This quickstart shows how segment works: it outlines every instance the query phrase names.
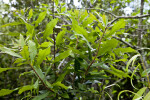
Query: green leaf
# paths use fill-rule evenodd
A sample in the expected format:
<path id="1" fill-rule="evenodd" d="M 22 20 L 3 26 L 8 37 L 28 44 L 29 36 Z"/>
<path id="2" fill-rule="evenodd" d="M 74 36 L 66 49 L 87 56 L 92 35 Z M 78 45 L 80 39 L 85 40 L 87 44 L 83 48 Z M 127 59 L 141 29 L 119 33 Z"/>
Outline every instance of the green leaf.
<path id="1" fill-rule="evenodd" d="M 28 72 L 24 72 L 19 75 L 19 78 L 24 75 L 33 73 L 33 70 L 32 70 Z"/>
<path id="2" fill-rule="evenodd" d="M 102 17 L 104 26 L 106 27 L 108 23 L 108 20 L 106 16 L 104 14 Z"/>
<path id="3" fill-rule="evenodd" d="M 37 61 L 37 63 L 35 64 L 40 65 L 45 58 L 50 54 L 50 47 L 48 48 L 43 50 L 39 50 Z"/>
<path id="4" fill-rule="evenodd" d="M 140 57 L 140 54 L 136 54 L 138 55 L 134 55 L 128 62 L 126 67 L 126 71 L 128 74 L 128 68 L 132 61 L 132 67 L 134 64 L 134 62 L 139 55 Z"/>
<path id="5" fill-rule="evenodd" d="M 26 35 L 31 37 L 29 38 L 32 38 L 34 31 L 34 26 L 31 25 L 27 23 L 25 23 L 27 30 L 28 30 L 26 34 L 28 34 Z"/>
<path id="6" fill-rule="evenodd" d="M 69 100 L 69 95 L 66 93 L 64 93 L 60 95 L 64 98 L 68 98 Z"/>
<path id="7" fill-rule="evenodd" d="M 0 91 L 0 96 L 3 96 L 11 94 L 14 90 L 2 89 Z"/>
<path id="8" fill-rule="evenodd" d="M 22 48 L 24 47 L 25 43 L 25 42 L 24 38 L 22 34 L 20 34 L 20 36 L 19 43 Z"/>
<path id="9" fill-rule="evenodd" d="M 63 81 L 65 77 L 68 72 L 68 70 L 66 71 L 60 75 L 56 81 L 57 83 L 58 81 L 61 82 Z"/>
<path id="10" fill-rule="evenodd" d="M 142 72 L 142 77 L 146 77 L 146 73 L 147 74 L 149 75 L 150 71 L 150 68 L 147 69 Z"/>
<path id="11" fill-rule="evenodd" d="M 13 26 L 22 24 L 24 23 L 18 22 L 11 22 L 13 23 L 9 23 L 1 26 L 2 27 Z"/>
<path id="12" fill-rule="evenodd" d="M 112 36 L 114 34 L 120 29 L 125 27 L 125 21 L 123 19 L 119 21 L 115 24 L 113 26 L 111 30 L 108 35 L 105 36 L 107 37 Z"/>
<path id="13" fill-rule="evenodd" d="M 42 100 L 47 97 L 50 93 L 51 92 L 48 92 L 44 93 L 33 98 L 32 100 Z"/>
<path id="14" fill-rule="evenodd" d="M 84 20 L 88 15 L 87 10 L 84 10 L 86 11 L 81 14 L 81 18 L 80 19 L 79 18 L 80 22 Z"/>
<path id="15" fill-rule="evenodd" d="M 150 90 L 146 95 L 143 100 L 149 100 L 150 98 Z"/>
<path id="16" fill-rule="evenodd" d="M 88 38 L 88 34 L 86 30 L 82 27 L 78 26 L 77 24 L 73 24 L 73 28 L 75 32 L 76 32 L 80 35 L 83 35 L 88 41 L 89 39 Z"/>
<path id="17" fill-rule="evenodd" d="M 21 69 L 16 67 L 14 68 L 1 68 L 0 66 L 0 73 L 1 73 L 8 70 L 13 69 Z"/>
<path id="18" fill-rule="evenodd" d="M 39 69 L 41 68 L 37 66 L 33 66 L 33 67 L 36 72 L 35 74 L 37 77 L 38 79 L 40 76 L 40 80 L 41 78 L 43 82 L 46 83 L 46 80 L 44 75 L 41 69 Z M 38 77 L 37 75 L 38 73 Z M 37 74 L 36 75 L 36 73 L 37 73 Z"/>
<path id="19" fill-rule="evenodd" d="M 0 45 L 0 50 L 2 50 L 2 53 L 5 53 L 10 55 L 13 56 L 21 58 L 21 56 L 13 51 L 12 49 L 5 47 L 2 45 Z"/>
<path id="20" fill-rule="evenodd" d="M 37 27 L 39 23 L 41 23 L 45 17 L 47 13 L 47 11 L 43 11 L 45 12 L 41 12 L 38 17 L 38 18 L 35 22 L 35 27 Z"/>
<path id="21" fill-rule="evenodd" d="M 29 13 L 28 20 L 33 16 L 33 9 L 30 9 Z"/>
<path id="22" fill-rule="evenodd" d="M 125 78 L 127 77 L 131 77 L 129 75 L 122 71 L 117 69 L 111 65 L 109 66 L 112 66 L 110 68 L 114 73 L 118 73 L 116 75 L 120 74 L 118 75 Z"/>
<path id="23" fill-rule="evenodd" d="M 71 54 L 71 50 L 68 50 L 62 53 L 58 56 L 55 58 L 54 62 L 57 62 L 67 57 Z"/>
<path id="24" fill-rule="evenodd" d="M 46 27 L 45 31 L 44 32 L 43 40 L 44 40 L 51 34 L 53 34 L 53 29 L 57 23 L 58 22 L 58 18 L 56 19 L 54 19 L 47 24 Z"/>
<path id="25" fill-rule="evenodd" d="M 59 1 L 60 0 L 52 0 L 55 2 L 56 6 L 58 5 Z"/>
<path id="26" fill-rule="evenodd" d="M 119 55 L 130 52 L 135 52 L 137 51 L 131 48 L 132 47 L 129 47 L 125 48 L 120 48 L 114 49 L 115 54 Z"/>
<path id="27" fill-rule="evenodd" d="M 41 44 L 40 47 L 49 47 L 53 45 L 51 42 L 45 42 Z"/>
<path id="28" fill-rule="evenodd" d="M 105 43 L 104 41 L 102 45 L 101 43 L 101 48 L 99 49 L 98 56 L 101 55 L 105 54 L 107 52 L 112 52 L 112 49 L 116 48 L 118 44 L 118 41 L 114 39 L 110 39 L 112 40 L 107 40 Z"/>
<path id="29" fill-rule="evenodd" d="M 57 83 L 53 83 L 52 86 L 57 86 L 67 90 L 68 89 L 71 87 L 66 86 L 60 82 L 55 82 Z"/>
<path id="30" fill-rule="evenodd" d="M 90 13 L 90 19 L 95 20 L 99 22 L 97 18 L 96 19 L 96 15 L 95 17 L 94 15 Z"/>
<path id="31" fill-rule="evenodd" d="M 56 38 L 56 45 L 61 45 L 59 44 L 63 41 L 63 37 L 65 33 L 65 31 L 61 31 L 60 34 L 59 32 Z"/>
<path id="32" fill-rule="evenodd" d="M 21 94 L 26 91 L 31 90 L 35 87 L 32 85 L 25 85 L 27 86 L 23 86 L 20 90 L 19 88 L 18 94 Z"/>
<path id="33" fill-rule="evenodd" d="M 144 87 L 142 88 L 135 94 L 138 94 L 134 96 L 132 100 L 135 100 L 141 97 L 142 97 L 143 94 L 147 88 L 148 87 Z"/>
<path id="34" fill-rule="evenodd" d="M 31 61 L 34 59 L 37 53 L 37 50 L 36 45 L 33 41 L 29 40 L 28 43 L 30 56 Z"/>
<path id="35" fill-rule="evenodd" d="M 92 51 L 93 49 L 90 44 L 88 40 L 81 34 L 74 34 L 82 37 L 82 40 L 85 40 L 88 46 Z"/>
<path id="36" fill-rule="evenodd" d="M 24 59 L 29 60 L 29 55 L 28 46 L 24 46 L 21 52 L 20 53 Z"/>

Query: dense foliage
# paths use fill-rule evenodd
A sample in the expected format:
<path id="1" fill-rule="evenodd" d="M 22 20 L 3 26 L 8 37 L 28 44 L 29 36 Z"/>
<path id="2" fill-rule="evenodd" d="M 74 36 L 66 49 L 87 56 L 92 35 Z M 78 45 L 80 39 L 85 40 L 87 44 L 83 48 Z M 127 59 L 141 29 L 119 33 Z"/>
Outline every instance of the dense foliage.
<path id="1" fill-rule="evenodd" d="M 59 99 L 63 100 L 67 99 L 84 100 L 129 100 L 133 99 L 134 100 L 139 99 L 148 100 L 150 95 L 149 88 L 150 87 L 149 76 L 150 69 L 149 68 L 150 63 L 149 59 L 150 53 L 149 54 L 150 47 L 148 38 L 150 37 L 149 29 L 144 29 L 143 24 L 147 25 L 149 16 L 147 9 L 143 15 L 138 11 L 133 13 L 131 16 L 123 16 L 123 11 L 119 8 L 127 6 L 124 4 L 132 1 L 128 0 L 124 3 L 124 0 L 113 0 L 114 2 L 106 0 L 113 12 L 101 4 L 107 5 L 107 3 L 102 0 L 96 0 L 95 2 L 92 0 L 87 1 L 83 0 L 82 5 L 84 9 L 74 9 L 73 5 L 67 8 L 65 1 L 57 0 L 44 2 L 39 0 L 40 4 L 34 0 L 30 2 L 25 2 L 18 0 L 17 1 L 19 5 L 25 4 L 25 7 L 21 6 L 18 10 L 10 11 L 9 14 L 2 14 L 1 19 L 0 48 L 0 73 L 2 77 L 0 77 L 0 99 L 8 99 L 47 100 Z M 89 8 L 84 8 L 86 3 Z M 12 7 L 20 7 L 13 4 Z M 4 9 L 9 5 L 3 5 Z M 32 5 L 28 8 L 28 3 Z M 117 15 L 116 10 L 120 13 Z M 7 20 L 11 17 L 11 21 Z M 131 26 L 127 26 L 129 22 Z M 140 19 L 145 18 L 144 21 Z M 144 2 L 148 4 L 148 1 Z M 116 6 L 118 4 L 121 6 Z M 138 35 L 136 38 L 135 35 Z"/>

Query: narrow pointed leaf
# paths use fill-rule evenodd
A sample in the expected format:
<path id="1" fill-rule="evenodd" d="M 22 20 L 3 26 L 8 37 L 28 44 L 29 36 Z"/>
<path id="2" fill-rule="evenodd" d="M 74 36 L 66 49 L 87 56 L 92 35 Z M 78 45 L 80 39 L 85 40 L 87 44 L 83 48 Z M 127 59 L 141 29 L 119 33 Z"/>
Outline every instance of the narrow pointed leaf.
<path id="1" fill-rule="evenodd" d="M 18 94 L 21 94 L 26 91 L 31 90 L 35 87 L 32 85 L 27 85 L 25 86 L 24 86 L 20 89 L 19 90 Z"/>
<path id="2" fill-rule="evenodd" d="M 29 55 L 28 46 L 24 46 L 24 47 L 20 53 L 24 59 L 28 60 L 29 59 Z"/>
<path id="3" fill-rule="evenodd" d="M 11 94 L 14 90 L 2 89 L 0 91 L 0 96 L 3 96 Z"/>
<path id="4" fill-rule="evenodd" d="M 0 44 L 0 49 L 2 52 L 3 53 L 9 54 L 9 55 L 21 58 L 21 56 L 13 51 L 12 49 L 5 47 L 1 45 Z"/>
<path id="5" fill-rule="evenodd" d="M 142 88 L 135 94 L 138 94 L 134 96 L 132 100 L 136 100 L 138 98 L 142 97 L 143 94 L 147 88 L 148 87 L 144 87 Z"/>
<path id="6" fill-rule="evenodd" d="M 71 54 L 71 50 L 68 50 L 62 53 L 58 56 L 55 58 L 54 62 L 57 62 L 67 57 Z"/>
<path id="7" fill-rule="evenodd" d="M 19 43 L 22 48 L 24 47 L 25 43 L 25 42 L 24 38 L 22 34 L 20 34 L 20 36 Z"/>
<path id="8" fill-rule="evenodd" d="M 112 36 L 114 34 L 120 29 L 125 27 L 125 21 L 123 19 L 119 21 L 115 24 L 114 25 L 111 30 L 110 32 L 106 37 Z"/>
<path id="9" fill-rule="evenodd" d="M 46 48 L 48 49 L 40 50 L 39 51 L 37 61 L 37 65 L 40 65 L 42 62 L 46 57 L 47 56 L 50 54 L 50 48 Z"/>
<path id="10" fill-rule="evenodd" d="M 56 38 L 56 45 L 60 45 L 61 41 L 62 42 L 64 34 L 65 34 L 65 31 L 61 31 L 60 34 L 59 32 Z"/>
<path id="11" fill-rule="evenodd" d="M 30 39 L 28 43 L 30 56 L 31 61 L 34 59 L 37 53 L 37 51 L 36 44 L 32 41 Z"/>
<path id="12" fill-rule="evenodd" d="M 48 92 L 44 93 L 33 98 L 32 100 L 42 100 L 47 97 L 47 96 L 51 93 Z"/>
<path id="13" fill-rule="evenodd" d="M 57 23 L 58 21 L 58 19 L 53 19 L 53 20 L 49 22 L 46 26 L 46 28 L 44 32 L 43 40 L 44 40 L 51 34 L 53 34 L 53 29 Z"/>
<path id="14" fill-rule="evenodd" d="M 30 9 L 29 13 L 28 20 L 33 16 L 33 9 Z"/>
<path id="15" fill-rule="evenodd" d="M 35 75 L 37 75 L 38 74 L 38 76 L 37 77 L 41 79 L 42 79 L 43 82 L 46 83 L 46 80 L 44 75 L 41 69 L 39 69 L 41 68 L 37 66 L 33 66 L 34 70 L 36 71 Z M 36 74 L 36 73 L 37 73 L 37 74 Z"/>
<path id="16" fill-rule="evenodd" d="M 22 24 L 24 23 L 18 22 L 11 22 L 13 23 L 9 23 L 1 26 L 2 27 L 13 26 Z"/>
<path id="17" fill-rule="evenodd" d="M 43 11 L 45 12 L 41 12 L 38 17 L 38 18 L 35 22 L 35 27 L 37 27 L 39 23 L 41 23 L 45 17 L 47 13 L 47 11 Z"/>
<path id="18" fill-rule="evenodd" d="M 143 100 L 149 100 L 150 98 L 150 90 L 146 95 Z"/>

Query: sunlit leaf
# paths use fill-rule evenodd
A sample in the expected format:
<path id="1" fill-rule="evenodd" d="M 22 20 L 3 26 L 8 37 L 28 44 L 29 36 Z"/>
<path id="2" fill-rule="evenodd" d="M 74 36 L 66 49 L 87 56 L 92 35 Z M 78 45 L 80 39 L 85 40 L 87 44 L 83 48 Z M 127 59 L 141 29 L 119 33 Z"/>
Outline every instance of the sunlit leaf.
<path id="1" fill-rule="evenodd" d="M 30 9 L 29 13 L 28 20 L 33 16 L 33 9 Z"/>
<path id="2" fill-rule="evenodd" d="M 142 97 L 143 94 L 147 88 L 148 87 L 144 87 L 142 88 L 135 94 L 138 94 L 134 96 L 132 100 L 136 100 L 138 98 Z"/>
<path id="3" fill-rule="evenodd" d="M 146 95 L 143 100 L 149 100 L 150 98 L 150 90 Z"/>
<path id="4" fill-rule="evenodd" d="M 43 11 L 45 12 L 41 12 L 38 17 L 38 18 L 35 22 L 35 27 L 37 27 L 39 23 L 41 23 L 45 17 L 47 13 L 47 11 Z"/>
<path id="5" fill-rule="evenodd" d="M 60 45 L 61 41 L 62 42 L 64 34 L 65 34 L 65 31 L 61 31 L 60 34 L 59 32 L 56 38 L 56 45 Z"/>
<path id="6" fill-rule="evenodd" d="M 112 49 L 116 48 L 118 44 L 118 41 L 114 39 L 110 39 L 112 40 L 108 40 L 102 44 L 101 45 L 101 49 L 100 47 L 98 55 L 102 55 L 106 53 L 107 52 L 112 52 Z"/>
<path id="7" fill-rule="evenodd" d="M 67 89 L 72 88 L 67 86 L 66 86 L 60 82 L 55 82 L 57 83 L 53 83 L 52 86 L 57 86 L 67 90 Z"/>
<path id="8" fill-rule="evenodd" d="M 41 44 L 40 47 L 49 47 L 53 45 L 51 42 L 45 42 Z"/>
<path id="9" fill-rule="evenodd" d="M 34 59 L 37 53 L 37 49 L 36 45 L 33 41 L 29 40 L 28 43 L 30 56 L 31 61 Z"/>
<path id="10" fill-rule="evenodd" d="M 107 36 L 105 37 L 113 36 L 111 35 L 115 34 L 115 32 L 116 32 L 120 29 L 125 27 L 125 21 L 123 19 L 119 21 L 115 24 L 113 26 L 111 30 Z"/>
<path id="11" fill-rule="evenodd" d="M 20 34 L 20 36 L 19 43 L 22 48 L 24 47 L 25 43 L 25 42 L 24 38 L 22 34 Z"/>
<path id="12" fill-rule="evenodd" d="M 37 63 L 35 64 L 40 65 L 42 62 L 46 57 L 47 56 L 50 54 L 50 48 L 46 48 L 48 49 L 40 50 L 39 51 L 37 61 Z"/>
<path id="13" fill-rule="evenodd" d="M 26 91 L 31 90 L 35 87 L 32 85 L 25 85 L 27 86 L 23 86 L 20 90 L 19 88 L 18 94 L 21 94 Z"/>
<path id="14" fill-rule="evenodd" d="M 24 59 L 29 60 L 29 55 L 28 46 L 24 46 L 21 52 L 20 53 Z"/>
<path id="15" fill-rule="evenodd" d="M 51 34 L 53 34 L 53 29 L 57 23 L 58 21 L 58 19 L 54 19 L 50 21 L 46 26 L 46 28 L 44 32 L 43 40 L 44 40 Z"/>
<path id="16" fill-rule="evenodd" d="M 78 32 L 76 33 L 83 35 L 88 41 L 89 39 L 88 38 L 88 34 L 86 30 L 82 27 L 78 26 L 77 24 L 73 24 L 73 28 L 75 32 Z"/>
<path id="17" fill-rule="evenodd" d="M 14 90 L 2 89 L 0 91 L 0 96 L 3 96 L 11 94 Z"/>
<path id="18" fill-rule="evenodd" d="M 13 26 L 22 24 L 24 23 L 18 22 L 11 22 L 13 23 L 9 23 L 1 26 L 2 27 Z"/>

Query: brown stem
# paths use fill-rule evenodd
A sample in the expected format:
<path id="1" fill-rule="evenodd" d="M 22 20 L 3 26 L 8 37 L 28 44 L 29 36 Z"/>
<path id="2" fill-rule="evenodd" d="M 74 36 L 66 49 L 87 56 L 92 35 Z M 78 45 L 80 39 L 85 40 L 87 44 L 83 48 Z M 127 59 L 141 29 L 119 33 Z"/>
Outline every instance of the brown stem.
<path id="1" fill-rule="evenodd" d="M 94 58 L 88 67 L 85 73 L 86 76 L 88 73 L 89 68 L 91 67 L 95 60 L 98 54 L 101 44 L 103 37 L 105 33 L 104 31 L 100 39 L 99 40 L 99 44 L 98 49 Z M 106 29 L 105 28 L 105 30 L 106 30 Z"/>
<path id="2" fill-rule="evenodd" d="M 50 91 L 54 93 L 56 93 L 54 91 L 47 87 L 47 86 L 44 82 L 39 75 L 35 70 L 31 64 L 30 65 L 30 66 L 35 73 L 42 83 L 45 88 Z"/>

